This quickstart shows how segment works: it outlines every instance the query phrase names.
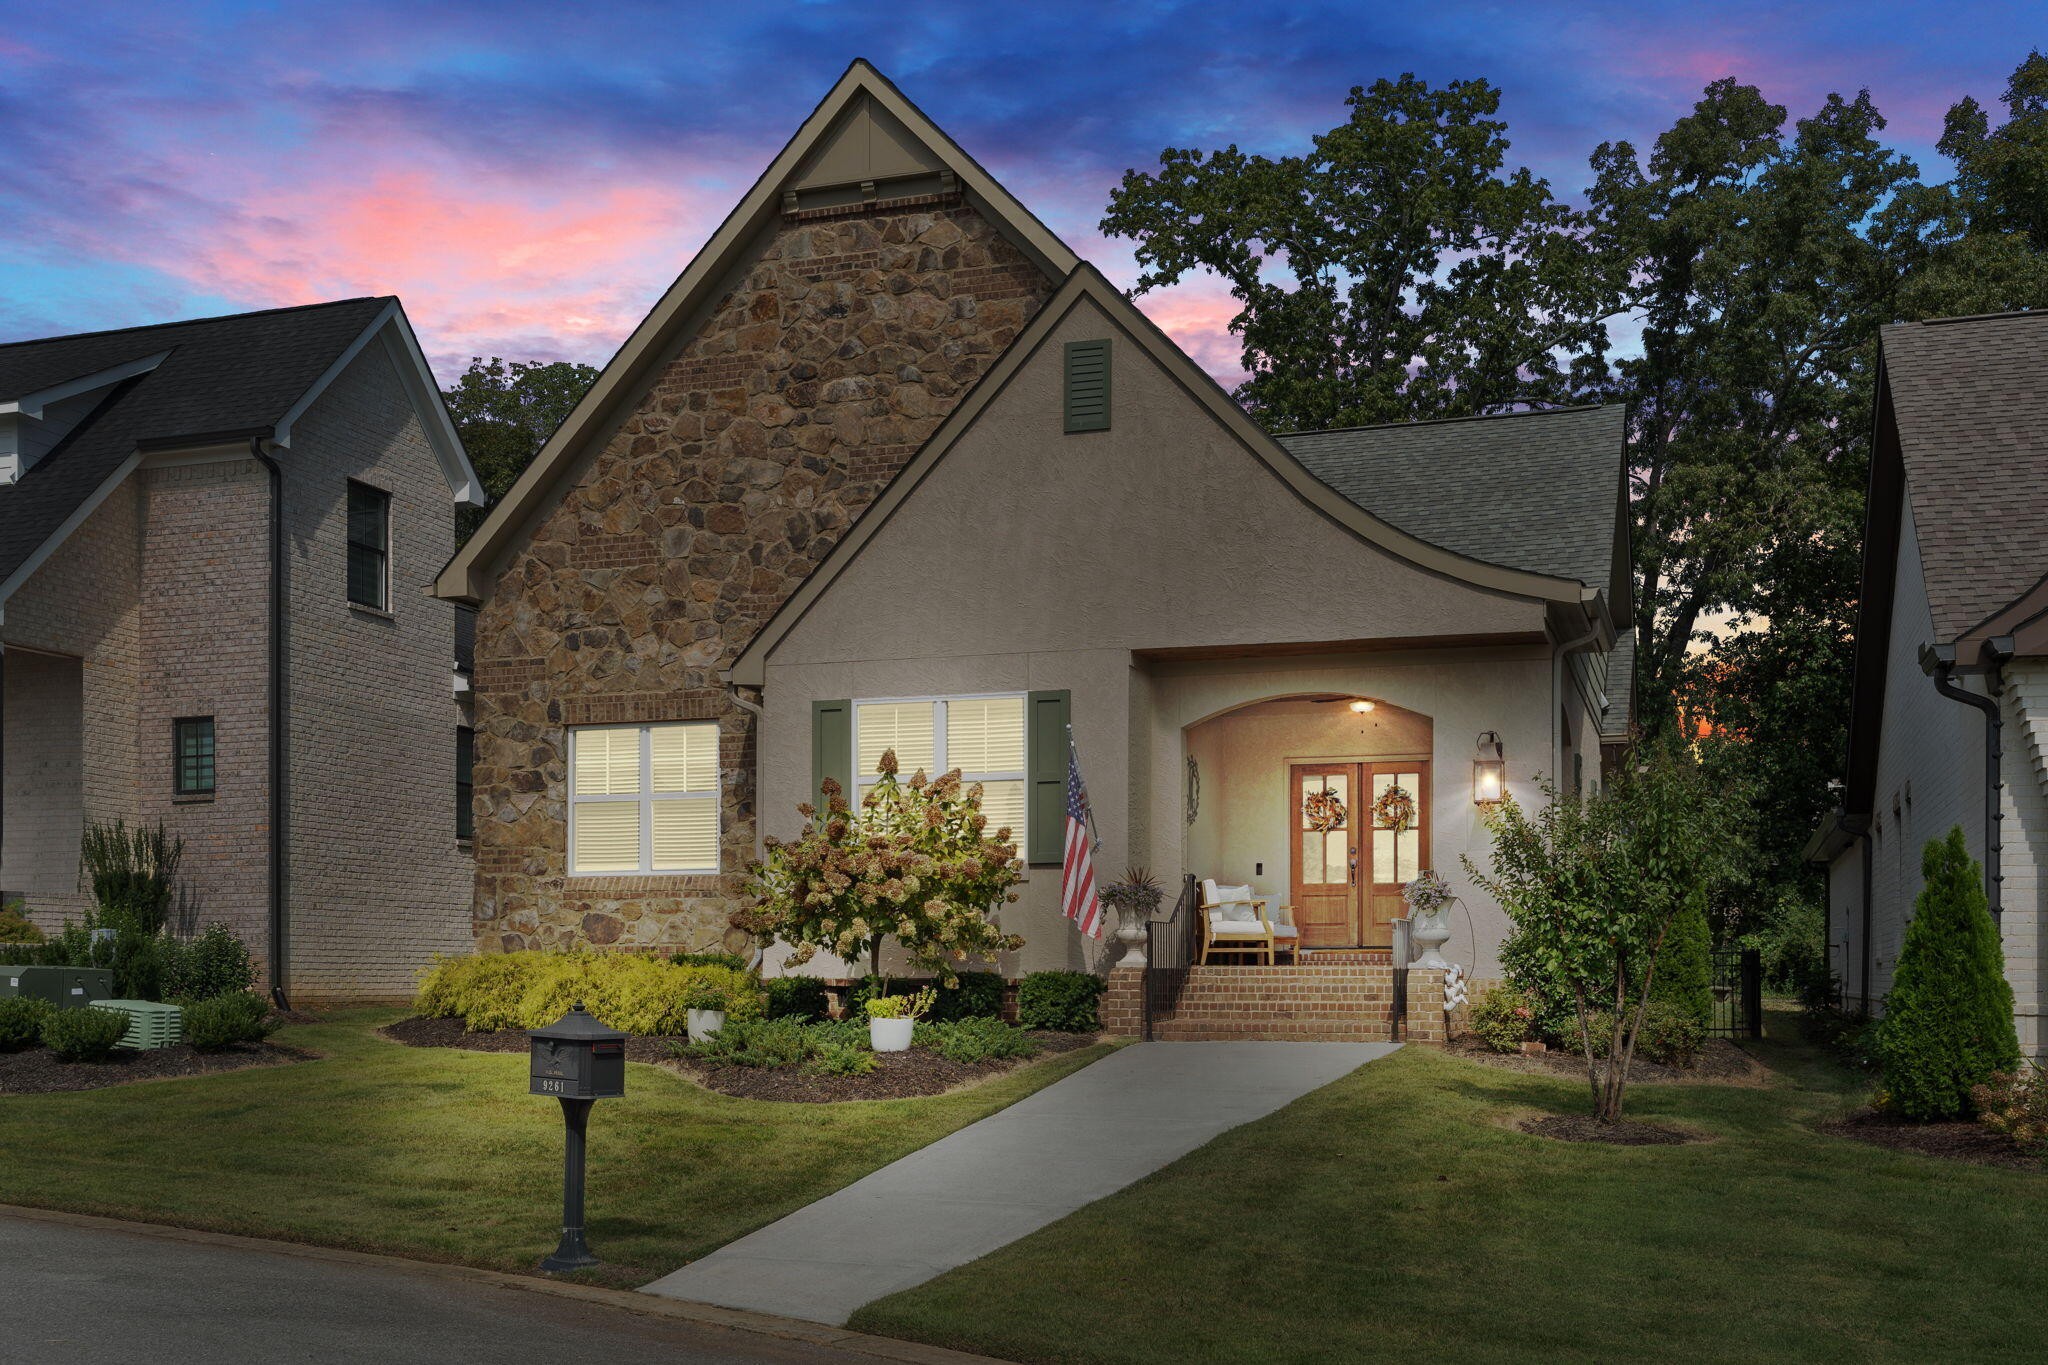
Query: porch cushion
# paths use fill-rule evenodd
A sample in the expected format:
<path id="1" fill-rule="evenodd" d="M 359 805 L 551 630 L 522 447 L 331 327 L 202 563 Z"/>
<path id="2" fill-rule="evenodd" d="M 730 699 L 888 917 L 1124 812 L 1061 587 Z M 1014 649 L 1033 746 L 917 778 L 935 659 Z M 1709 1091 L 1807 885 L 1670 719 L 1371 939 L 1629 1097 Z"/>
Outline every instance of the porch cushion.
<path id="1" fill-rule="evenodd" d="M 1255 907 L 1248 901 L 1237 901 L 1223 903 L 1212 913 L 1219 918 L 1231 922 L 1256 922 L 1258 918 Z"/>
<path id="2" fill-rule="evenodd" d="M 1211 934 L 1215 937 L 1265 937 L 1266 931 L 1253 915 L 1242 919 L 1226 917 L 1228 910 L 1211 910 L 1210 915 Z"/>
<path id="3" fill-rule="evenodd" d="M 1272 932 L 1275 938 L 1293 938 L 1298 937 L 1298 931 L 1293 925 L 1276 921 L 1272 923 Z"/>

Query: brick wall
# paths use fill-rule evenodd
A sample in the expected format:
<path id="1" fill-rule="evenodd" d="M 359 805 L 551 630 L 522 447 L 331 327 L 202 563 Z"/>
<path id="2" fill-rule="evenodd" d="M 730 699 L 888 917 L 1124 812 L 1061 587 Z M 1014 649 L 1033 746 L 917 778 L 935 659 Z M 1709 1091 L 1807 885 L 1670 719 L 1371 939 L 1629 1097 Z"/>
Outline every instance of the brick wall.
<path id="1" fill-rule="evenodd" d="M 82 747 L 79 807 L 71 818 L 54 811 L 42 824 L 38 853 L 29 867 L 26 848 L 15 855 L 0 846 L 0 899 L 24 897 L 32 918 L 49 930 L 84 913 L 89 900 L 77 887 L 77 842 L 85 821 L 137 816 L 137 698 L 140 652 L 140 606 L 137 588 L 141 549 L 140 482 L 132 478 L 115 490 L 6 603 L 0 668 L 14 678 L 34 669 L 27 650 L 45 651 L 75 660 L 77 705 L 57 699 L 60 715 L 75 716 Z M 33 780 L 16 762 L 34 752 L 28 732 L 42 725 L 37 712 L 9 707 L 4 718 L 8 844 L 16 818 L 39 799 Z"/>
<path id="2" fill-rule="evenodd" d="M 1387 1041 L 1392 1038 L 1393 972 L 1384 961 L 1263 966 L 1200 966 L 1191 968 L 1174 1006 L 1154 1019 L 1154 1037 L 1161 1041 L 1271 1040 L 1276 1041 Z M 1440 972 L 1410 969 L 1406 1041 L 1442 1044 L 1448 1035 Z M 1112 970 L 1103 1008 L 1106 1030 L 1128 1036 L 1141 1033 L 1141 988 L 1134 970 Z"/>
<path id="3" fill-rule="evenodd" d="M 792 216 L 769 230 L 733 286 L 500 574 L 478 620 L 476 942 L 505 949 L 578 943 L 697 946 L 717 941 L 735 904 L 730 879 L 754 854 L 753 731 L 749 716 L 730 705 L 717 676 L 1015 336 L 1050 291 L 1050 283 L 979 215 L 955 199 Z M 722 877 L 569 878 L 565 826 L 567 727 L 602 720 L 718 719 L 720 727 Z"/>
<path id="4" fill-rule="evenodd" d="M 288 597 L 290 604 L 288 819 L 289 984 L 295 1001 L 409 998 L 417 971 L 435 954 L 468 951 L 472 860 L 455 838 L 455 733 L 464 717 L 453 695 L 454 607 L 422 591 L 453 551 L 453 508 L 448 486 L 388 352 L 374 343 L 357 357 L 295 426 L 292 449 L 279 454 L 287 479 Z M 351 478 L 391 492 L 390 610 L 379 612 L 351 607 L 346 592 L 346 486 Z"/>

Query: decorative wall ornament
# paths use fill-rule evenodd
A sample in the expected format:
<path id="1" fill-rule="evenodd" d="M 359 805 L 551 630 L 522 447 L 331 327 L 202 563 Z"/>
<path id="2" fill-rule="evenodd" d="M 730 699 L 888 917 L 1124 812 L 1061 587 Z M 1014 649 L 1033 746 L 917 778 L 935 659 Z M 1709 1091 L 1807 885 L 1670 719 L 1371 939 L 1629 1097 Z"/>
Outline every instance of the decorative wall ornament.
<path id="1" fill-rule="evenodd" d="M 1197 818 L 1200 802 L 1200 773 L 1196 758 L 1190 754 L 1186 760 L 1185 794 L 1184 799 L 1184 819 L 1186 824 L 1191 826 Z"/>
<path id="2" fill-rule="evenodd" d="M 1319 833 L 1328 833 L 1344 827 L 1347 811 L 1342 797 L 1335 791 L 1326 788 L 1306 795 L 1303 804 L 1303 814 L 1310 830 Z"/>
<path id="3" fill-rule="evenodd" d="M 1374 803 L 1372 810 L 1375 826 L 1399 833 L 1414 827 L 1416 811 L 1414 796 L 1398 783 L 1389 786 Z"/>

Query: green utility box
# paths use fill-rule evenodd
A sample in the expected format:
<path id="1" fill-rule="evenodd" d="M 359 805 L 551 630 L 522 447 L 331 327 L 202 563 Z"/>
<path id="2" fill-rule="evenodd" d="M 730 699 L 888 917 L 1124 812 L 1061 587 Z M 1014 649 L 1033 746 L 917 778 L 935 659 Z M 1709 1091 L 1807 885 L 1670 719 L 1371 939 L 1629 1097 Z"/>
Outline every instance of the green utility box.
<path id="1" fill-rule="evenodd" d="M 95 1001 L 94 1007 L 122 1013 L 129 1018 L 128 1030 L 115 1046 L 138 1051 L 160 1049 L 178 1045 L 182 1040 L 182 1009 L 178 1006 L 164 1003 L 124 999 Z"/>
<path id="2" fill-rule="evenodd" d="M 18 979 L 17 994 L 42 998 L 61 1008 L 77 1008 L 107 1000 L 112 997 L 112 973 L 110 969 L 45 966 L 33 966 L 9 970 L 8 976 L 0 976 L 0 981 Z"/>
<path id="3" fill-rule="evenodd" d="M 22 994 L 22 975 L 32 969 L 24 964 L 0 964 L 0 998 L 13 997 Z"/>

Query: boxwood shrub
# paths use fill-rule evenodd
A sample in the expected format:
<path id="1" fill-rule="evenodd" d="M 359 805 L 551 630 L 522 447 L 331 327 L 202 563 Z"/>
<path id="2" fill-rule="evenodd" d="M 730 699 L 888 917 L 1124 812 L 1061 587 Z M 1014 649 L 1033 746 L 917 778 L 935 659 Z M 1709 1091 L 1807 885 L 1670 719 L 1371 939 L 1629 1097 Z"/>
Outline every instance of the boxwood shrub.
<path id="1" fill-rule="evenodd" d="M 1098 1001 L 1105 986 L 1103 979 L 1088 972 L 1050 970 L 1029 973 L 1020 980 L 1018 999 L 1019 1023 L 1026 1028 L 1073 1032 L 1091 1032 L 1099 1028 Z"/>
<path id="2" fill-rule="evenodd" d="M 0 997 L 0 1052 L 18 1052 L 41 1044 L 43 1024 L 55 1010 L 49 1002 L 35 997 Z"/>
<path id="3" fill-rule="evenodd" d="M 219 1051 L 235 1045 L 258 1042 L 273 1032 L 277 1025 L 270 1015 L 267 1004 L 260 996 L 245 991 L 198 1000 L 184 1007 L 183 1020 L 184 1041 L 196 1050 L 203 1052 Z"/>
<path id="4" fill-rule="evenodd" d="M 62 1060 L 69 1062 L 99 1062 L 107 1059 L 126 1032 L 129 1024 L 128 1015 L 116 1011 L 91 1007 L 53 1010 L 45 1019 L 41 1031 L 42 1041 Z"/>
<path id="5" fill-rule="evenodd" d="M 827 1017 L 829 1006 L 828 991 L 822 979 L 808 976 L 789 976 L 770 979 L 764 983 L 766 991 L 766 1017 L 771 1018 L 794 1018 L 802 1020 L 821 1020 Z"/>

